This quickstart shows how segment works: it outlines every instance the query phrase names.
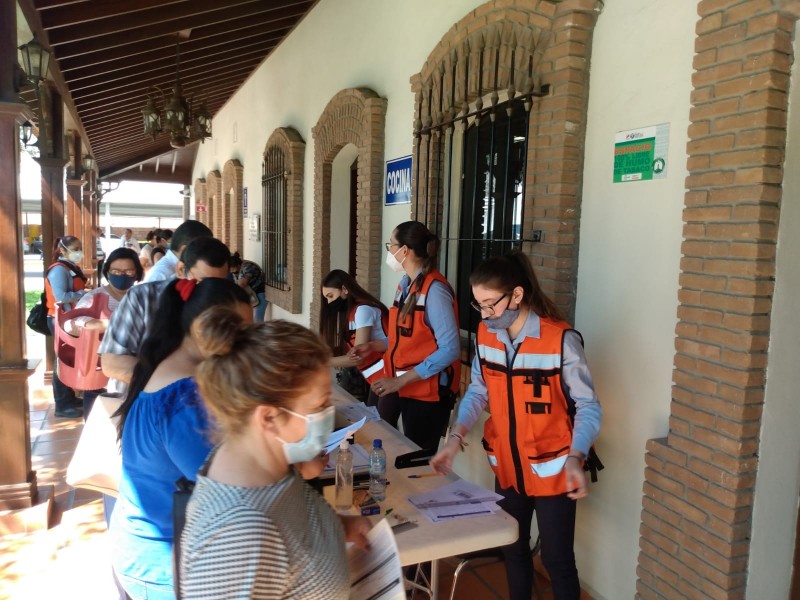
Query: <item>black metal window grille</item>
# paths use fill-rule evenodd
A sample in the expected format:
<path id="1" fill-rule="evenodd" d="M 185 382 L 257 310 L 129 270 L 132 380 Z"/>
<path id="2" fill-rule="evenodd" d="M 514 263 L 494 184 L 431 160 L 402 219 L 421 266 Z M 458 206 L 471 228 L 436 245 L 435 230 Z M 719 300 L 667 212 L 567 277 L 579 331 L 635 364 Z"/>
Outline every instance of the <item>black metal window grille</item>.
<path id="1" fill-rule="evenodd" d="M 263 225 L 264 241 L 264 272 L 267 286 L 282 290 L 288 290 L 287 227 L 287 180 L 288 174 L 285 169 L 285 160 L 283 151 L 277 147 L 272 147 L 266 151 L 262 165 L 262 194 L 264 210 L 264 221 Z"/>

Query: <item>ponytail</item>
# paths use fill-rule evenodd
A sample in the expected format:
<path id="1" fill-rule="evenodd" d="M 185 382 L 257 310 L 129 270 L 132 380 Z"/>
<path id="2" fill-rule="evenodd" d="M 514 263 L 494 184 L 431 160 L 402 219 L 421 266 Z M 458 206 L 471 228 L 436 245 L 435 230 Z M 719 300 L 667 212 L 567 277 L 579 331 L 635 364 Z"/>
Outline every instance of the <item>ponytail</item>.
<path id="1" fill-rule="evenodd" d="M 414 308 L 420 290 L 424 280 L 431 272 L 437 268 L 440 241 L 437 235 L 429 230 L 424 224 L 418 221 L 407 221 L 397 226 L 395 236 L 399 244 L 407 246 L 422 260 L 422 269 L 420 273 L 411 285 L 410 292 L 401 310 L 401 315 L 406 318 Z"/>

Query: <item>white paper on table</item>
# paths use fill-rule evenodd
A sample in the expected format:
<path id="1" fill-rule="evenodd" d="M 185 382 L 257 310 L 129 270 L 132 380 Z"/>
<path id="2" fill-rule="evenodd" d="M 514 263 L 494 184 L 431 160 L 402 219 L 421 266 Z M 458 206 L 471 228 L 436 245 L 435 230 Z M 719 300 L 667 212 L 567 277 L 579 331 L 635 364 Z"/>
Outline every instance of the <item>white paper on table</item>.
<path id="1" fill-rule="evenodd" d="M 369 550 L 362 550 L 352 545 L 348 553 L 351 587 L 350 600 L 406 600 L 403 575 L 398 548 L 391 528 L 386 519 L 382 519 L 370 531 L 367 535 L 370 546 Z"/>
<path id="2" fill-rule="evenodd" d="M 344 405 L 340 405 L 336 407 L 337 415 L 349 423 L 352 423 L 364 418 L 368 421 L 380 421 L 380 417 L 376 406 L 371 407 L 359 402 L 360 403 L 351 403 Z"/>
<path id="3" fill-rule="evenodd" d="M 443 522 L 458 519 L 490 515 L 499 511 L 499 506 L 492 502 L 480 502 L 476 503 L 462 504 L 419 509 L 420 513 L 433 523 Z"/>
<path id="4" fill-rule="evenodd" d="M 366 450 L 360 444 L 351 444 L 350 447 L 353 457 L 353 472 L 358 473 L 369 472 L 369 456 Z M 319 477 L 322 478 L 335 476 L 335 467 L 337 452 L 334 451 L 329 454 L 328 462 Z"/>
<path id="5" fill-rule="evenodd" d="M 502 499 L 500 495 L 468 481 L 460 479 L 449 484 L 428 492 L 413 495 L 408 498 L 409 502 L 418 509 L 426 509 L 442 507 L 460 506 L 473 504 L 492 503 Z"/>
<path id="6" fill-rule="evenodd" d="M 325 453 L 327 454 L 331 453 L 334 449 L 338 448 L 343 440 L 349 437 L 362 427 L 366 420 L 365 417 L 358 421 L 331 433 L 330 437 L 329 437 L 325 447 Z"/>

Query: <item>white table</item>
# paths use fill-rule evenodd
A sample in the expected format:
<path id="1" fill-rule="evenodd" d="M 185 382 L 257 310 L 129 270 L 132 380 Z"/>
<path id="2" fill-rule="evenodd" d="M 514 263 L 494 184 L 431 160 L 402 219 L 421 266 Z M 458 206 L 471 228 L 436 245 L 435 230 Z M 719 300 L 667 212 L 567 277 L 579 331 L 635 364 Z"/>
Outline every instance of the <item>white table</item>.
<path id="1" fill-rule="evenodd" d="M 429 465 L 413 468 L 395 469 L 394 460 L 398 456 L 420 448 L 384 421 L 368 421 L 355 435 L 356 441 L 367 451 L 371 450 L 373 439 L 380 438 L 387 455 L 387 478 L 386 499 L 381 504 L 381 513 L 370 518 L 376 521 L 384 517 L 387 510 L 391 509 L 396 513 L 417 522 L 417 527 L 400 531 L 396 536 L 401 562 L 404 566 L 431 561 L 431 576 L 432 598 L 437 600 L 439 582 L 438 559 L 512 543 L 518 538 L 518 526 L 516 521 L 501 509 L 495 514 L 436 523 L 429 522 L 407 499 L 410 495 L 435 489 L 457 479 L 456 475 L 410 479 L 409 475 L 433 472 Z M 349 394 L 334 384 L 333 403 L 338 406 L 357 401 Z"/>

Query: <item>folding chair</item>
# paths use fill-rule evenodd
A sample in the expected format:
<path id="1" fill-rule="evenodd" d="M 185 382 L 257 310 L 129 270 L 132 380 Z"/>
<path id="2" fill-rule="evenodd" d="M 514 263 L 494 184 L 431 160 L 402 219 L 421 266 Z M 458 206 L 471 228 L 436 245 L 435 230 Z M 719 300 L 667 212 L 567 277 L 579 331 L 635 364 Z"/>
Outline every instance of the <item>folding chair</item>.
<path id="1" fill-rule="evenodd" d="M 450 596 L 450 600 L 454 600 L 459 576 L 465 569 L 469 568 L 470 563 L 477 560 L 488 561 L 480 563 L 483 566 L 504 560 L 501 546 L 469 553 L 453 557 L 459 561 L 454 572 Z M 538 536 L 530 552 L 531 561 L 540 552 L 541 542 Z M 534 573 L 533 586 L 536 599 L 543 598 Z M 500 600 L 504 598 L 495 592 L 495 596 Z"/>

